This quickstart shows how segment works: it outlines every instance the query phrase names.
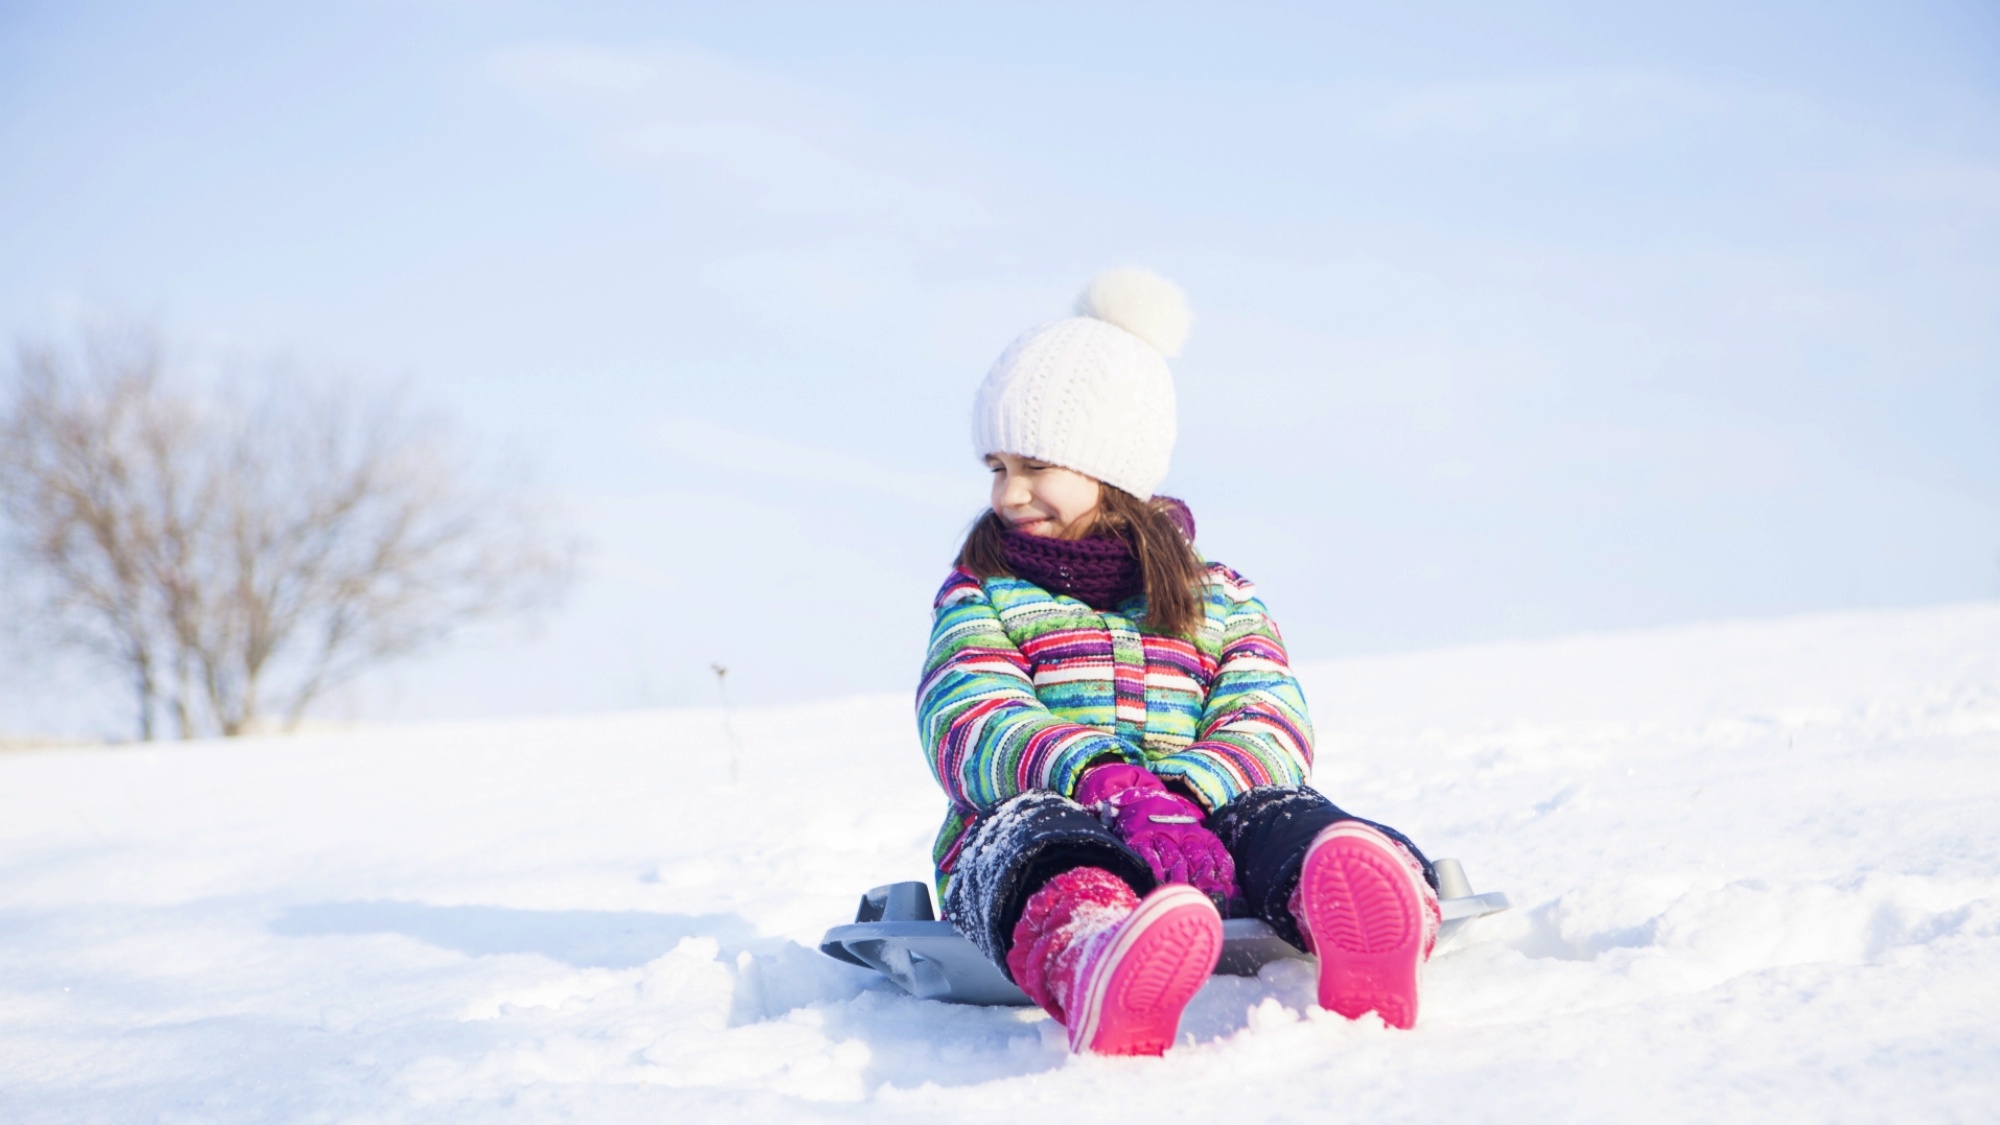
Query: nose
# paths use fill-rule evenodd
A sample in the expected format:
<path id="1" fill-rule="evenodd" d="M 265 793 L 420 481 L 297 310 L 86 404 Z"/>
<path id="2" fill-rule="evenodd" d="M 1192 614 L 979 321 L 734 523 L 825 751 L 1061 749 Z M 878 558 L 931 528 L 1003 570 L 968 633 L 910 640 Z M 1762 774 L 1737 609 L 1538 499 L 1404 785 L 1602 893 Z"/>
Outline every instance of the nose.
<path id="1" fill-rule="evenodd" d="M 997 490 L 997 498 L 1002 506 L 1015 507 L 1025 505 L 1030 499 L 1030 493 L 1024 478 L 1019 474 L 1003 470 Z"/>

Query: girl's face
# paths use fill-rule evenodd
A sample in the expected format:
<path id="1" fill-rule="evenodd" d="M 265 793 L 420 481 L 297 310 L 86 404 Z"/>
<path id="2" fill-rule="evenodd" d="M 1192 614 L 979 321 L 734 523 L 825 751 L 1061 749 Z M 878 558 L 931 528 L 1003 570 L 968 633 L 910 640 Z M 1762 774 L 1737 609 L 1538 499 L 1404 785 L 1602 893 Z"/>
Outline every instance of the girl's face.
<path id="1" fill-rule="evenodd" d="M 1061 467 L 1007 453 L 988 454 L 986 460 L 993 473 L 991 507 L 1015 530 L 1038 536 L 1072 539 L 1084 536 L 1097 511 L 1101 493 L 1100 483 L 1092 477 Z"/>

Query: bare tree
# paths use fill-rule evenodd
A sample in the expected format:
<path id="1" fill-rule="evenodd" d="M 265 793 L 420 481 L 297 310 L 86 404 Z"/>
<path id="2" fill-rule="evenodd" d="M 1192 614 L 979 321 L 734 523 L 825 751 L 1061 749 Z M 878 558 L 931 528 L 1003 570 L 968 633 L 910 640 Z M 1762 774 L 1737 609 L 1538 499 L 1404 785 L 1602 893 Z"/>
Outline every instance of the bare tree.
<path id="1" fill-rule="evenodd" d="M 141 334 L 87 333 L 81 348 L 23 347 L 0 410 L 0 503 L 15 611 L 33 617 L 51 639 L 110 662 L 130 685 L 140 738 L 155 738 L 164 712 L 182 738 L 212 730 L 232 736 L 272 720 L 289 730 L 328 689 L 385 660 L 421 651 L 471 623 L 533 609 L 558 596 L 569 578 L 572 552 L 518 485 L 478 485 L 468 463 L 436 427 L 420 424 L 392 398 L 370 398 L 297 380 L 263 380 L 268 389 L 254 396 L 238 384 L 199 394 L 168 379 L 158 344 Z"/>

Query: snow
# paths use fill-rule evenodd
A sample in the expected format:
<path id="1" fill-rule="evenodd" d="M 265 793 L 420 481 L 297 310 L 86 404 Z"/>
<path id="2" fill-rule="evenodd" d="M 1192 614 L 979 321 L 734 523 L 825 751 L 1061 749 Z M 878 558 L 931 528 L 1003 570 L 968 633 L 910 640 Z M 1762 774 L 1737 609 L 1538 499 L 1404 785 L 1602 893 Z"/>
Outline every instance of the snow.
<path id="1" fill-rule="evenodd" d="M 1188 1011 L 1181 1044 L 1163 1060 L 1073 1059 L 1040 1013 L 916 1002 L 813 948 L 869 885 L 922 876 L 941 803 L 922 766 L 905 697 L 738 712 L 728 720 L 746 751 L 743 781 L 729 784 L 724 716 L 712 710 L 382 729 L 288 739 L 0 753 L 0 1121 L 745 1121 L 1322 1120 L 1991 1120 L 2000 1090 L 2000 606 L 1976 604 L 1607 635 L 1332 663 L 1305 670 L 1323 741 L 1319 785 L 1350 810 L 1395 824 L 1436 854 L 1461 858 L 1478 890 L 1507 890 L 1517 909 L 1474 924 L 1428 967 L 1420 1026 L 1404 1033 L 1315 1011 L 1308 964 L 1279 962 L 1258 979 L 1215 978 Z"/>

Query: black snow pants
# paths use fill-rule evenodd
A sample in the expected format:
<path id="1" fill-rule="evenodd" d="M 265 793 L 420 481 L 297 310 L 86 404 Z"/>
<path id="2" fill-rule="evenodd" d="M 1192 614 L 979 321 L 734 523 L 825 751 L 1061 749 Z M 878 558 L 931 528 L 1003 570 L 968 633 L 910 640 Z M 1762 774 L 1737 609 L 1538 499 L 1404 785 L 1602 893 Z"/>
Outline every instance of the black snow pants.
<path id="1" fill-rule="evenodd" d="M 1142 896 L 1157 884 L 1146 861 L 1116 837 L 1091 811 L 1053 792 L 1038 790 L 1021 794 L 998 805 L 975 822 L 958 857 L 944 901 L 946 916 L 1004 973 L 1014 928 L 1032 894 L 1060 872 L 1083 866 L 1101 867 L 1125 881 Z M 1312 788 L 1270 786 L 1251 790 L 1207 817 L 1206 826 L 1219 837 L 1233 858 L 1240 898 L 1230 904 L 1230 915 L 1262 918 L 1283 939 L 1304 950 L 1304 941 L 1288 906 L 1307 848 L 1322 829 L 1338 821 L 1355 820 L 1375 827 L 1405 847 L 1422 863 L 1426 879 L 1435 890 L 1437 882 L 1431 863 L 1408 838 L 1388 826 L 1349 815 Z"/>

